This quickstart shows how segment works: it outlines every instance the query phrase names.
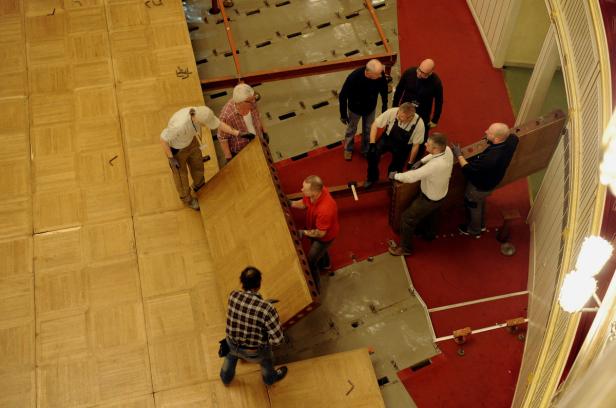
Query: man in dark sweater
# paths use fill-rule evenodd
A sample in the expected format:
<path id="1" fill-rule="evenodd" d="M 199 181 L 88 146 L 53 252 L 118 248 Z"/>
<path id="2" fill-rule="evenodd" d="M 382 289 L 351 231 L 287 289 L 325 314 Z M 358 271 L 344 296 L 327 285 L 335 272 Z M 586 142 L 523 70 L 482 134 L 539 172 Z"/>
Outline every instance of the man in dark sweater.
<path id="1" fill-rule="evenodd" d="M 508 126 L 503 123 L 492 123 L 486 131 L 485 137 L 489 146 L 481 153 L 467 161 L 463 156 L 459 145 L 453 145 L 452 149 L 462 168 L 463 173 L 467 180 L 465 194 L 466 222 L 459 226 L 460 233 L 478 238 L 485 229 L 485 200 L 502 180 L 510 163 L 518 143 L 518 137 L 510 132 Z"/>
<path id="2" fill-rule="evenodd" d="M 354 146 L 354 139 L 360 118 L 362 119 L 362 139 L 361 150 L 362 154 L 367 155 L 370 130 L 375 117 L 375 110 L 379 93 L 382 100 L 382 112 L 387 111 L 387 82 L 384 73 L 384 67 L 380 61 L 372 58 L 366 65 L 351 72 L 346 79 L 339 94 L 340 121 L 347 126 L 345 134 L 344 157 L 347 161 L 351 160 Z"/>
<path id="3" fill-rule="evenodd" d="M 443 100 L 443 90 L 441 81 L 437 74 L 433 72 L 435 64 L 432 59 L 424 59 L 418 67 L 411 67 L 404 72 L 395 90 L 392 104 L 395 108 L 405 102 L 410 102 L 416 105 L 417 114 L 421 117 L 426 126 L 425 127 L 424 143 L 426 142 L 429 129 L 436 127 L 441 115 Z M 422 155 L 418 155 L 419 160 Z"/>

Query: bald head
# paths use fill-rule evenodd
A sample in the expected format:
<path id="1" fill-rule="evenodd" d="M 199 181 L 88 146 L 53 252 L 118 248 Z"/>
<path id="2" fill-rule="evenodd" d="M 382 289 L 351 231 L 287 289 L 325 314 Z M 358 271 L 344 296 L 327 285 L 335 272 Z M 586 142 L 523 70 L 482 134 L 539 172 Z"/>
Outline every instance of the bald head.
<path id="1" fill-rule="evenodd" d="M 365 76 L 368 78 L 373 79 L 377 79 L 381 77 L 383 70 L 384 72 L 384 67 L 383 65 L 379 60 L 375 59 L 371 59 L 366 65 L 365 72 Z"/>
<path id="2" fill-rule="evenodd" d="M 423 79 L 427 78 L 431 75 L 433 71 L 435 66 L 435 62 L 431 59 L 424 59 L 420 64 L 418 68 L 417 73 L 418 78 L 422 78 Z"/>
<path id="3" fill-rule="evenodd" d="M 504 142 L 508 137 L 510 133 L 509 128 L 505 123 L 495 122 L 497 123 L 492 123 L 486 131 L 486 136 L 489 141 L 494 144 L 498 144 Z"/>

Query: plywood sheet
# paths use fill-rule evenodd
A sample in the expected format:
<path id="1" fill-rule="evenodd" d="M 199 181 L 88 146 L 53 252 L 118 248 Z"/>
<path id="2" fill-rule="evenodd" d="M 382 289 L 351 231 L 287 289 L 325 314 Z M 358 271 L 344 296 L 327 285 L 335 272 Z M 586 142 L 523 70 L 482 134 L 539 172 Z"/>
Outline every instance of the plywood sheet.
<path id="1" fill-rule="evenodd" d="M 305 408 L 330 406 L 355 408 L 360 407 L 370 408 L 385 407 L 367 349 L 360 349 L 352 351 L 334 354 L 288 364 L 289 372 L 283 381 L 268 389 L 269 396 L 272 408 L 283 408 L 290 407 Z"/>
<path id="2" fill-rule="evenodd" d="M 0 201 L 0 237 L 4 239 L 5 238 L 15 237 L 32 234 L 32 203 L 30 197 L 18 197 L 16 198 L 10 198 L 6 200 Z"/>
<path id="3" fill-rule="evenodd" d="M 260 373 L 250 373 L 248 374 L 236 375 L 231 386 L 225 387 L 220 380 L 214 380 L 190 386 L 157 393 L 155 394 L 156 404 L 158 408 L 193 407 L 223 407 L 246 408 L 269 408 L 270 406 L 266 389 L 262 381 Z"/>
<path id="4" fill-rule="evenodd" d="M 0 279 L 19 276 L 31 275 L 33 270 L 32 260 L 33 254 L 32 236 L 24 236 L 18 238 L 0 241 Z"/>
<path id="5" fill-rule="evenodd" d="M 15 408 L 31 408 L 35 407 L 36 392 L 35 387 L 35 379 L 33 367 L 28 367 L 20 370 L 12 370 L 0 369 L 0 406 Z"/>
<path id="6" fill-rule="evenodd" d="M 314 304 L 316 297 L 314 286 L 310 287 L 303 253 L 291 236 L 293 228 L 286 220 L 291 218 L 285 214 L 279 194 L 283 195 L 276 183 L 266 153 L 258 140 L 254 140 L 245 148 L 198 193 L 204 227 L 206 231 L 222 300 L 226 299 L 229 292 L 239 286 L 239 274 L 248 264 L 259 268 L 263 274 L 261 291 L 264 297 L 281 300 L 276 305 L 282 322 L 292 321 L 295 316 Z"/>

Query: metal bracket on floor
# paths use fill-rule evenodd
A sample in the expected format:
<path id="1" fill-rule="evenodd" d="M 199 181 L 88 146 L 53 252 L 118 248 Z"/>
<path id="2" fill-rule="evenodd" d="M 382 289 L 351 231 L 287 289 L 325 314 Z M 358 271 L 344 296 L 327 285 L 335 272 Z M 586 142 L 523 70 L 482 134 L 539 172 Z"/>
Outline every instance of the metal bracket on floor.
<path id="1" fill-rule="evenodd" d="M 465 355 L 465 351 L 462 345 L 466 343 L 467 338 L 472 334 L 472 330 L 469 326 L 464 328 L 460 329 L 454 331 L 452 335 L 455 343 L 460 346 L 457 352 L 459 356 L 463 356 Z"/>
<path id="2" fill-rule="evenodd" d="M 511 319 L 506 321 L 506 329 L 509 333 L 514 334 L 518 334 L 517 338 L 521 341 L 525 341 L 525 332 L 521 332 L 522 326 L 526 324 L 527 319 L 526 319 L 522 317 L 518 317 L 518 318 Z"/>

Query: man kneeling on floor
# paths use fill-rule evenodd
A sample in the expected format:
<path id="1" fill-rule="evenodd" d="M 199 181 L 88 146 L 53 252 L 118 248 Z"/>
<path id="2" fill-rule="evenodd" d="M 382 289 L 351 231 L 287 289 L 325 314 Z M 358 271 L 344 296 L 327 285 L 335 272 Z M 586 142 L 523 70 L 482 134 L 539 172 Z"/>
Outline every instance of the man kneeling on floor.
<path id="1" fill-rule="evenodd" d="M 426 150 L 429 154 L 413 165 L 412 170 L 402 173 L 391 172 L 388 178 L 405 183 L 413 183 L 421 180 L 420 192 L 408 208 L 402 213 L 400 229 L 401 240 L 399 246 L 389 248 L 389 252 L 395 256 L 407 256 L 411 254 L 412 248 L 411 240 L 416 228 L 420 222 L 425 221 L 435 222 L 435 216 L 447 193 L 453 165 L 453 154 L 448 145 L 446 136 L 441 133 L 433 133 L 426 143 Z M 427 216 L 432 218 L 426 220 Z"/>
<path id="2" fill-rule="evenodd" d="M 249 266 L 242 271 L 240 278 L 243 291 L 233 290 L 229 296 L 227 316 L 226 338 L 230 351 L 225 357 L 220 375 L 222 381 L 226 386 L 231 382 L 234 376 L 238 358 L 251 363 L 260 363 L 263 380 L 268 386 L 283 379 L 287 372 L 287 367 L 283 366 L 277 369 L 273 368 L 273 355 L 271 346 L 280 345 L 284 339 L 277 311 L 272 304 L 264 300 L 259 293 L 261 282 L 261 273 L 257 268 Z"/>

